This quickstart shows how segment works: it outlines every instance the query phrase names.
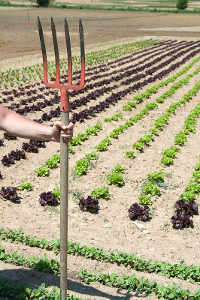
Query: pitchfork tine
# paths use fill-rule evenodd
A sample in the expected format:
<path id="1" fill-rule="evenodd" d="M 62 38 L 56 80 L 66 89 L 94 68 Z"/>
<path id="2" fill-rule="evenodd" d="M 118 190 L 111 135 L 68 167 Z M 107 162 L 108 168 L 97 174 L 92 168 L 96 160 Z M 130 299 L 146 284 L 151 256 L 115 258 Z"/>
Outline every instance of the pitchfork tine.
<path id="1" fill-rule="evenodd" d="M 53 39 L 54 49 L 55 54 L 56 68 L 56 83 L 59 84 L 60 82 L 60 78 L 59 80 L 60 75 L 59 66 L 59 53 L 57 40 L 56 33 L 55 25 L 52 16 L 51 18 L 51 27 Z"/>
<path id="2" fill-rule="evenodd" d="M 72 62 L 71 47 L 68 24 L 66 18 L 65 19 L 65 34 L 66 42 L 68 57 L 68 85 L 72 87 Z M 82 89 L 84 85 L 85 71 L 85 58 L 84 45 L 83 28 L 82 23 L 80 18 L 79 22 L 79 26 L 80 42 L 81 61 L 81 82 L 80 86 Z"/>
<path id="3" fill-rule="evenodd" d="M 43 58 L 44 72 L 44 83 L 47 83 L 47 57 L 45 45 L 43 32 L 41 23 L 39 17 L 38 18 L 38 28 L 39 34 L 41 45 L 42 54 Z"/>
<path id="4" fill-rule="evenodd" d="M 81 60 L 81 86 L 84 86 L 85 74 L 85 58 L 84 43 L 83 28 L 82 23 L 80 18 L 79 23 L 79 28 L 80 40 L 80 44 Z"/>
<path id="5" fill-rule="evenodd" d="M 68 57 L 68 85 L 72 86 L 72 64 L 71 47 L 69 32 L 69 29 L 68 24 L 66 18 L 65 19 L 65 34 L 66 42 Z"/>

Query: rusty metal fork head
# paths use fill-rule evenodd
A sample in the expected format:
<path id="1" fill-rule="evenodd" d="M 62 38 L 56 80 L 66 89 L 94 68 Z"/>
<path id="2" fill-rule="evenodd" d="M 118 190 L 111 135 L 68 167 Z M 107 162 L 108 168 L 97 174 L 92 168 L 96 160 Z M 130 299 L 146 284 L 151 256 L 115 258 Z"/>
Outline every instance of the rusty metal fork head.
<path id="1" fill-rule="evenodd" d="M 42 26 L 38 16 L 38 29 L 40 38 L 42 54 L 43 58 L 44 76 L 44 84 L 49 87 L 55 88 L 59 88 L 61 92 L 61 105 L 60 110 L 65 112 L 69 110 L 69 102 L 67 90 L 71 89 L 76 90 L 80 90 L 84 87 L 85 77 L 85 60 L 84 43 L 83 28 L 82 23 L 80 18 L 79 23 L 80 44 L 81 60 L 81 70 L 80 85 L 72 85 L 72 63 L 71 46 L 69 32 L 68 24 L 66 18 L 64 24 L 66 44 L 67 48 L 68 58 L 68 84 L 61 84 L 60 81 L 59 55 L 58 45 L 57 41 L 56 30 L 54 22 L 51 16 L 51 26 L 55 56 L 56 68 L 56 79 L 55 83 L 48 82 L 47 73 L 48 73 L 47 66 L 47 57 Z"/>

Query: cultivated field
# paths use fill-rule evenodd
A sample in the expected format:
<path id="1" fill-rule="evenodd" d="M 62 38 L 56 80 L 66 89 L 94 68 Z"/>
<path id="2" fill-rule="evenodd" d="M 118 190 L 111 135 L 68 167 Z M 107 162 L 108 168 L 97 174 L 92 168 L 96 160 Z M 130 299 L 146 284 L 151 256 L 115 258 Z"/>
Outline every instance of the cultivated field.
<path id="1" fill-rule="evenodd" d="M 83 19 L 86 49 L 86 77 L 85 88 L 79 93 L 70 91 L 69 96 L 71 106 L 70 117 L 75 123 L 74 138 L 70 146 L 69 173 L 69 229 L 68 288 L 71 299 L 152 299 L 200 299 L 199 284 L 199 242 L 200 218 L 195 204 L 199 204 L 200 181 L 199 176 L 200 111 L 199 98 L 200 47 L 197 16 L 122 12 L 104 12 L 70 11 L 68 18 L 73 48 L 74 83 L 79 81 L 78 17 Z M 42 206 L 39 201 L 42 193 L 52 192 L 59 193 L 59 159 L 54 169 L 49 158 L 59 157 L 59 144 L 48 142 L 29 148 L 24 139 L 12 139 L 0 132 L 1 167 L 0 192 L 9 187 L 18 188 L 24 182 L 30 182 L 34 190 L 16 190 L 18 197 L 10 200 L 1 196 L 0 221 L 0 299 L 59 299 L 58 290 L 52 287 L 59 287 L 59 205 Z M 67 65 L 63 26 L 65 14 L 62 10 L 26 9 L 13 11 L 0 11 L 1 45 L 0 101 L 5 107 L 45 124 L 53 124 L 59 117 L 59 92 L 45 87 L 42 82 L 43 71 L 36 22 L 38 14 L 43 24 L 49 62 L 49 80 L 54 80 L 55 72 L 50 31 L 50 15 L 54 16 L 61 55 L 61 79 L 63 83 L 67 80 Z M 78 203 L 81 197 L 85 199 L 92 195 L 98 202 L 98 210 L 94 213 L 80 210 Z M 147 210 L 130 219 L 129 208 L 138 206 Z M 174 205 L 182 198 L 187 205 L 186 209 L 180 208 L 182 214 L 177 214 Z M 25 152 L 25 158 L 10 158 L 11 151 L 18 150 Z M 177 230 L 172 226 L 171 217 L 175 216 L 183 228 Z M 38 176 L 38 169 L 45 166 L 49 176 Z M 31 26 L 27 26 L 27 14 L 29 14 Z M 6 289 L 5 282 L 10 281 Z M 41 287 L 44 282 L 46 290 Z"/>

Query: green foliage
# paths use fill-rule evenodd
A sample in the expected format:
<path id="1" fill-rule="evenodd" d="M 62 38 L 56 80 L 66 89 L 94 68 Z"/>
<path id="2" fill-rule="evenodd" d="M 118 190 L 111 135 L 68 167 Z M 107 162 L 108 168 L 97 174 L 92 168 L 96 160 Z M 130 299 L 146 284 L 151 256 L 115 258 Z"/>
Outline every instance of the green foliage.
<path id="1" fill-rule="evenodd" d="M 21 284 L 15 282 L 5 281 L 1 277 L 0 282 L 0 294 L 3 296 L 8 296 L 12 298 L 13 299 L 18 299 L 22 300 L 29 299 L 41 300 L 39 299 L 54 300 L 59 300 L 60 298 L 60 290 L 56 287 L 55 287 L 50 290 L 46 289 L 44 283 L 40 286 L 37 288 L 32 288 L 32 286 L 31 285 L 25 286 Z M 81 299 L 74 296 L 69 296 L 68 294 L 67 300 L 73 300 L 71 299 L 77 300 L 81 300 Z"/>
<path id="2" fill-rule="evenodd" d="M 174 159 L 176 155 L 176 153 L 180 151 L 180 148 L 176 146 L 172 146 L 168 149 L 165 149 L 163 153 L 163 156 L 161 160 L 161 163 L 166 166 L 172 165 L 174 161 Z"/>
<path id="3" fill-rule="evenodd" d="M 122 186 L 124 184 L 123 175 L 124 174 L 120 173 L 124 171 L 124 168 L 122 166 L 118 165 L 114 167 L 112 171 L 107 177 L 107 184 L 112 185 L 112 184 Z"/>
<path id="4" fill-rule="evenodd" d="M 142 152 L 144 148 L 143 149 L 143 144 L 140 142 L 136 142 L 138 143 L 134 143 L 132 147 L 137 150 L 140 150 L 138 151 Z"/>
<path id="5" fill-rule="evenodd" d="M 200 183 L 200 171 L 197 171 L 192 173 L 193 177 L 191 180 L 191 181 L 195 180 L 196 182 Z"/>
<path id="6" fill-rule="evenodd" d="M 118 112 L 117 112 L 110 118 L 105 118 L 104 121 L 105 122 L 118 121 L 119 118 L 122 119 L 122 113 Z"/>
<path id="7" fill-rule="evenodd" d="M 142 194 L 139 198 L 139 204 L 144 205 L 152 205 L 151 196 L 143 195 Z"/>
<path id="8" fill-rule="evenodd" d="M 72 146 L 69 146 L 69 153 L 74 154 L 72 153 L 76 153 L 75 152 Z"/>
<path id="9" fill-rule="evenodd" d="M 58 167 L 57 160 L 56 161 L 53 157 L 48 159 L 45 161 L 45 163 L 50 169 L 54 169 Z"/>
<path id="10" fill-rule="evenodd" d="M 101 124 L 98 123 L 94 125 L 93 128 L 97 130 L 98 131 L 102 130 L 102 128 Z"/>
<path id="11" fill-rule="evenodd" d="M 174 143 L 175 145 L 184 146 L 184 145 L 187 140 L 186 135 L 184 131 L 180 131 L 175 137 L 174 139 Z"/>
<path id="12" fill-rule="evenodd" d="M 160 172 L 153 171 L 153 172 L 148 174 L 148 178 L 149 182 L 154 183 L 152 184 L 157 184 L 165 182 L 164 181 L 164 179 L 163 170 L 160 170 Z"/>
<path id="13" fill-rule="evenodd" d="M 97 151 L 105 151 L 109 148 L 108 147 L 111 143 L 110 139 L 108 138 L 106 138 L 102 140 L 99 145 L 98 145 L 93 148 L 97 149 Z"/>
<path id="14" fill-rule="evenodd" d="M 43 167 L 39 167 L 37 171 L 36 169 L 36 175 L 39 177 L 48 177 L 50 173 L 49 169 L 45 166 L 41 166 Z"/>
<path id="15" fill-rule="evenodd" d="M 98 158 L 98 154 L 96 152 L 92 152 L 87 154 L 86 153 L 85 158 L 86 158 L 90 160 L 97 160 Z"/>
<path id="16" fill-rule="evenodd" d="M 143 188 L 142 191 L 145 195 L 151 194 L 153 196 L 157 195 L 160 196 L 161 194 L 160 189 L 156 186 L 150 182 L 148 183 L 146 183 Z"/>
<path id="17" fill-rule="evenodd" d="M 166 113 L 164 114 L 157 119 L 154 123 L 153 127 L 159 130 L 162 130 L 165 124 L 167 124 L 169 119 L 170 113 Z"/>
<path id="18" fill-rule="evenodd" d="M 110 273 L 103 274 L 102 272 L 95 274 L 86 271 L 85 268 L 82 268 L 82 272 L 79 275 L 81 280 L 88 284 L 97 283 L 97 282 L 101 283 L 105 285 L 119 288 L 129 290 L 134 290 L 138 291 L 143 292 L 148 295 L 156 295 L 160 299 L 193 299 L 197 300 L 200 294 L 199 290 L 192 295 L 189 290 L 183 290 L 174 282 L 171 287 L 168 282 L 167 285 L 160 285 L 155 282 L 157 281 L 148 282 L 150 281 L 143 276 L 139 279 L 136 278 L 136 274 L 134 273 L 129 276 L 125 274 L 119 275 L 115 273 L 109 274 Z"/>
<path id="19" fill-rule="evenodd" d="M 174 163 L 174 159 L 170 157 L 164 156 L 163 156 L 161 160 L 161 164 L 165 166 L 169 166 L 173 164 Z"/>
<path id="20" fill-rule="evenodd" d="M 120 166 L 122 165 L 118 165 L 114 167 L 112 171 L 113 172 L 117 173 L 122 172 L 124 171 L 124 167 Z"/>
<path id="21" fill-rule="evenodd" d="M 135 158 L 135 154 L 134 151 L 126 151 L 124 155 L 126 157 L 133 158 L 131 159 Z"/>
<path id="22" fill-rule="evenodd" d="M 36 4 L 37 3 L 39 7 L 46 7 L 53 1 L 51 0 L 36 0 Z"/>
<path id="23" fill-rule="evenodd" d="M 112 185 L 117 185 L 122 186 L 124 184 L 123 175 L 121 172 L 115 173 L 117 172 L 111 172 L 107 177 L 107 184 L 111 185 L 114 184 Z"/>
<path id="24" fill-rule="evenodd" d="M 83 141 L 87 140 L 90 135 L 94 136 L 98 134 L 96 133 L 101 130 L 102 130 L 102 128 L 101 124 L 98 123 L 93 126 L 86 129 L 85 133 L 78 133 L 77 137 L 72 138 L 72 142 L 71 140 L 70 145 L 74 146 L 78 146 L 82 144 Z M 74 150 L 71 150 L 74 148 L 70 149 L 69 150 L 70 153 L 74 153 Z"/>
<path id="25" fill-rule="evenodd" d="M 163 157 L 164 156 L 170 157 L 174 159 L 176 155 L 177 152 L 180 151 L 180 147 L 178 151 L 176 151 L 172 148 L 170 147 L 169 149 L 165 149 L 163 153 Z"/>
<path id="26" fill-rule="evenodd" d="M 191 191 L 187 191 L 183 193 L 180 195 L 180 199 L 181 197 L 185 202 L 189 203 L 187 202 L 191 202 L 189 201 L 193 199 L 196 200 L 196 197 L 195 192 Z"/>
<path id="27" fill-rule="evenodd" d="M 128 111 L 132 111 L 132 108 L 136 108 L 137 104 L 134 102 L 128 101 L 126 105 L 123 106 L 123 110 L 125 111 L 130 110 Z"/>
<path id="28" fill-rule="evenodd" d="M 118 138 L 118 134 L 119 136 L 122 132 L 123 134 L 123 132 L 126 128 L 126 126 L 124 125 L 120 125 L 110 133 L 110 137 L 113 138 Z"/>
<path id="29" fill-rule="evenodd" d="M 158 131 L 155 127 L 153 127 L 149 130 L 151 134 L 158 135 L 159 132 Z"/>
<path id="30" fill-rule="evenodd" d="M 181 9 L 182 10 L 186 9 L 188 4 L 188 0 L 178 0 L 176 6 L 177 9 Z"/>
<path id="31" fill-rule="evenodd" d="M 90 127 L 86 129 L 85 133 L 88 135 L 92 135 L 93 136 L 97 135 L 97 131 L 98 133 L 97 129 L 94 128 L 94 127 Z"/>
<path id="32" fill-rule="evenodd" d="M 57 189 L 54 188 L 52 192 L 54 195 L 55 193 L 55 195 L 60 201 L 60 191 L 61 190 Z"/>
<path id="33" fill-rule="evenodd" d="M 200 184 L 196 183 L 198 182 L 195 182 L 191 183 L 186 186 L 185 191 L 189 191 L 195 193 L 200 193 Z"/>
<path id="34" fill-rule="evenodd" d="M 60 154 L 54 154 L 53 157 L 53 159 L 57 161 L 59 164 L 60 162 Z"/>
<path id="35" fill-rule="evenodd" d="M 86 174 L 87 174 L 87 170 L 88 170 L 89 163 L 87 158 L 83 158 L 85 159 L 78 160 L 76 163 L 75 168 L 75 173 L 80 176 Z"/>
<path id="36" fill-rule="evenodd" d="M 84 141 L 88 139 L 88 135 L 85 133 L 78 133 L 77 138 L 79 139 L 77 140 Z"/>
<path id="37" fill-rule="evenodd" d="M 159 105 L 154 102 L 152 102 L 150 103 L 145 105 L 145 108 L 149 110 L 153 110 L 157 108 L 158 106 Z"/>
<path id="38" fill-rule="evenodd" d="M 78 137 L 73 137 L 71 142 L 69 143 L 73 146 L 77 146 L 82 144 L 81 139 Z"/>
<path id="39" fill-rule="evenodd" d="M 150 144 L 150 141 L 154 140 L 154 135 L 152 134 L 147 134 L 145 135 L 138 140 L 138 143 L 142 143 L 148 145 Z"/>
<path id="40" fill-rule="evenodd" d="M 93 152 L 90 153 L 86 154 L 84 159 L 79 160 L 76 162 L 75 169 L 75 173 L 80 176 L 85 175 L 83 174 L 87 174 L 88 169 L 89 165 L 92 166 L 94 166 L 93 162 L 91 161 L 99 159 L 98 158 L 98 157 L 97 153 Z"/>
<path id="41" fill-rule="evenodd" d="M 23 190 L 32 191 L 33 189 L 32 184 L 28 182 L 22 182 L 20 186 L 19 185 L 19 190 Z"/>
<path id="42" fill-rule="evenodd" d="M 194 169 L 197 171 L 200 171 L 200 162 L 198 163 L 197 164 Z"/>
<path id="43" fill-rule="evenodd" d="M 17 265 L 26 266 L 30 268 L 34 268 L 36 271 L 40 271 L 46 273 L 50 273 L 59 274 L 60 270 L 60 267 L 58 261 L 55 259 L 48 260 L 48 256 L 45 252 L 44 257 L 40 258 L 33 256 L 34 257 L 25 258 L 22 253 L 20 255 L 15 252 L 10 253 L 6 253 L 3 248 L 4 247 L 0 247 L 0 257 L 1 261 L 6 262 L 13 262 L 17 264 Z"/>
<path id="44" fill-rule="evenodd" d="M 123 106 L 123 110 L 125 111 L 129 111 L 127 110 L 132 111 L 132 106 L 131 106 L 127 104 Z"/>
<path id="45" fill-rule="evenodd" d="M 119 112 L 115 113 L 112 117 L 108 118 L 105 118 L 104 121 L 107 122 L 111 122 L 113 120 L 114 121 L 118 121 L 119 118 L 122 118 L 122 114 Z"/>
<path id="46" fill-rule="evenodd" d="M 128 254 L 124 252 L 120 252 L 114 253 L 115 252 L 105 253 L 103 249 L 85 246 L 77 243 L 68 242 L 68 254 L 75 255 L 75 256 L 80 255 L 87 258 L 95 259 L 99 261 L 104 261 L 112 263 L 120 264 L 126 266 L 130 266 L 138 271 L 145 271 L 151 273 L 156 273 L 163 276 L 180 278 L 180 279 L 198 282 L 200 282 L 200 277 L 199 266 L 193 266 L 195 265 L 188 266 L 182 261 L 178 264 L 172 265 L 167 262 L 163 262 L 159 263 L 158 261 L 147 260 L 143 257 L 138 257 L 134 254 Z M 18 230 L 15 229 L 7 231 L 0 227 L 0 235 L 2 239 L 8 239 L 9 242 L 15 241 L 15 242 L 36 247 L 43 248 L 49 250 L 53 250 L 56 254 L 60 249 L 60 240 L 55 237 L 53 241 L 48 241 L 44 239 L 37 239 L 32 236 L 26 236 L 22 233 L 22 229 Z M 0 251 L 4 251 L 2 246 Z M 190 298 L 198 300 L 200 298 Z M 196 293 L 198 297 L 200 294 Z"/>
<path id="47" fill-rule="evenodd" d="M 91 194 L 95 199 L 109 199 L 110 195 L 109 196 L 109 191 L 108 187 L 104 188 L 97 188 L 92 191 Z"/>
<path id="48" fill-rule="evenodd" d="M 141 108 L 140 114 L 142 118 L 147 114 L 149 113 L 149 110 L 146 108 L 142 109 Z"/>

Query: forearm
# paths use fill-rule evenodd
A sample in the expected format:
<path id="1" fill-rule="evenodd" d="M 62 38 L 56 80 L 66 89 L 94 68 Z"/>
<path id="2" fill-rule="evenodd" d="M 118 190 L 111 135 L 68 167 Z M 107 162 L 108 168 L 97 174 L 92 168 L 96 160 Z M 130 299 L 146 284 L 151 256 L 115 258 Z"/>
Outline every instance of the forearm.
<path id="1" fill-rule="evenodd" d="M 51 140 L 52 134 L 52 128 L 49 126 L 40 124 L 27 118 L 15 113 L 9 112 L 1 123 L 1 129 L 13 135 L 15 135 L 19 137 L 28 139 L 45 140 Z"/>

